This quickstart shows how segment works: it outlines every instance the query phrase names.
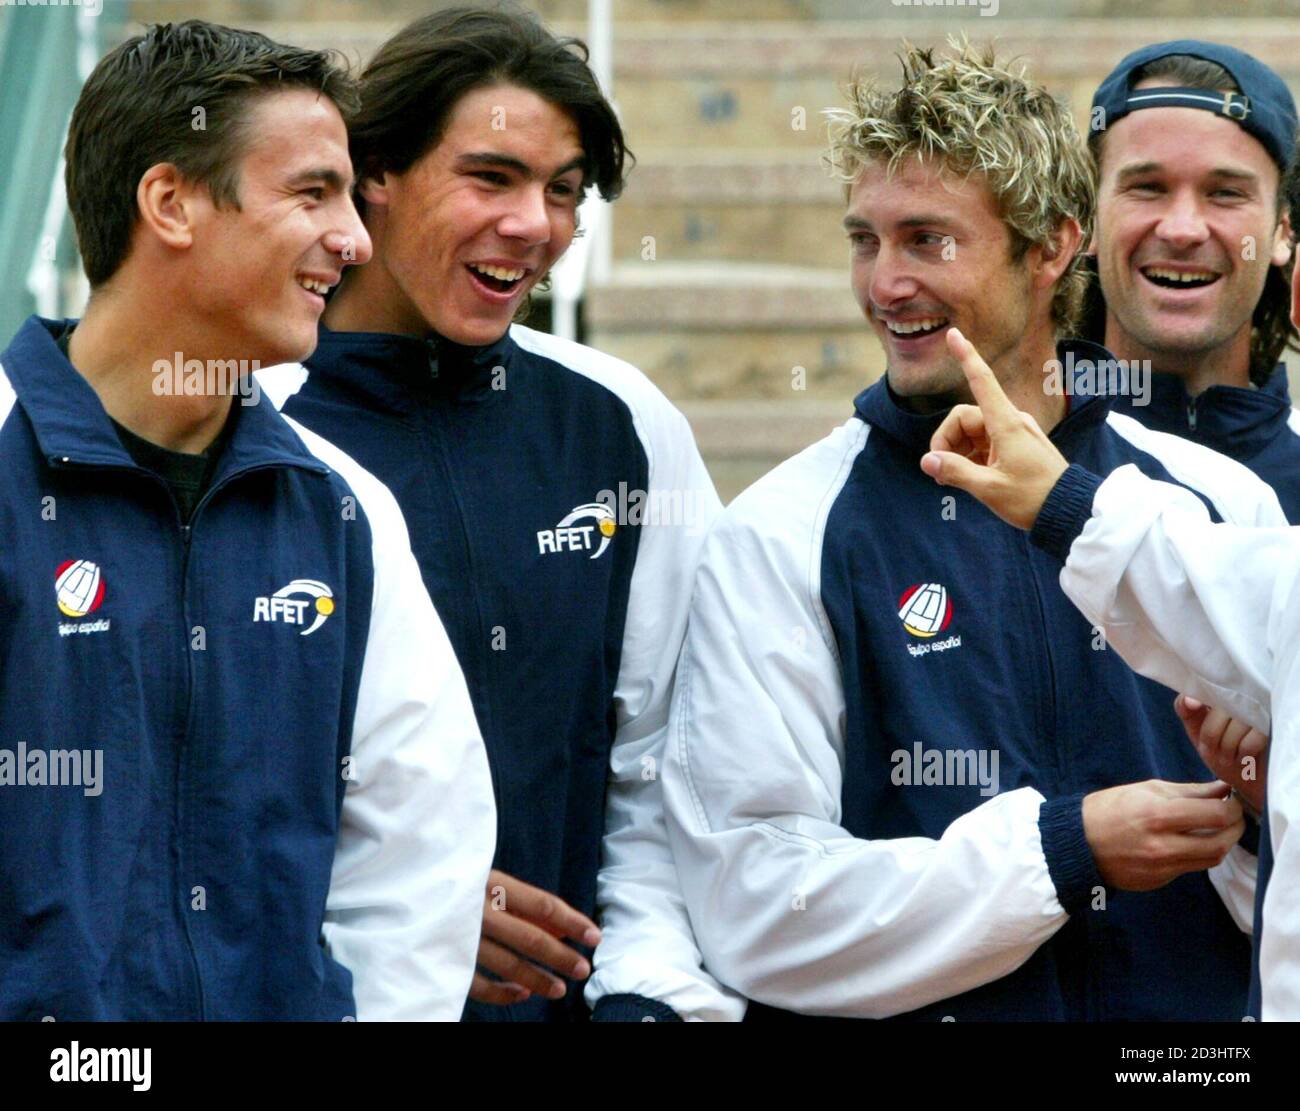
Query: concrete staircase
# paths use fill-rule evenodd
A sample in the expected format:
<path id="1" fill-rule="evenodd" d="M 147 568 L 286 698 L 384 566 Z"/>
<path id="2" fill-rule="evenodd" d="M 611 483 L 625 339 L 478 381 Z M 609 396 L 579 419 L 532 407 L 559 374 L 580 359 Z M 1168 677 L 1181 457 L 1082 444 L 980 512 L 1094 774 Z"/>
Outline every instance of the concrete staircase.
<path id="1" fill-rule="evenodd" d="M 624 197 L 614 206 L 610 281 L 590 290 L 584 309 L 585 340 L 642 367 L 689 415 L 725 498 L 850 415 L 852 396 L 882 372 L 882 356 L 847 287 L 848 251 L 839 225 L 844 194 L 821 167 L 825 107 L 842 102 L 841 86 L 854 70 L 895 82 L 900 39 L 940 45 L 954 31 L 999 41 L 1001 56 L 1020 55 L 1033 74 L 1069 100 L 1083 125 L 1093 89 L 1122 55 L 1145 43 L 1177 37 L 1206 37 L 1243 47 L 1279 70 L 1295 86 L 1300 80 L 1300 43 L 1292 0 L 1252 0 L 1247 18 L 1236 0 L 1149 0 L 1134 20 L 1131 3 L 1108 0 L 1005 0 L 991 19 L 976 4 L 924 7 L 887 0 L 615 0 L 614 92 L 637 163 Z M 396 27 L 438 5 L 424 0 L 206 0 L 204 16 L 258 29 L 286 41 L 339 48 L 355 60 L 365 59 Z M 585 34 L 586 0 L 535 0 L 530 5 L 561 33 Z M 193 9 L 188 0 L 137 3 L 141 19 L 185 18 Z"/>

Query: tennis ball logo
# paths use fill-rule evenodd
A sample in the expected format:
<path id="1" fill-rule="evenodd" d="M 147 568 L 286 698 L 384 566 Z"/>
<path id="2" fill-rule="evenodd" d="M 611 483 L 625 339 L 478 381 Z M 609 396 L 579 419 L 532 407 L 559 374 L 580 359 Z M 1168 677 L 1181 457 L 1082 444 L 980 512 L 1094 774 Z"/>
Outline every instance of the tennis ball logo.
<path id="1" fill-rule="evenodd" d="M 81 618 L 98 609 L 103 602 L 105 585 L 100 568 L 93 562 L 86 560 L 70 560 L 61 564 L 56 571 L 56 600 L 60 611 L 69 618 Z"/>
<path id="2" fill-rule="evenodd" d="M 951 622 L 953 609 L 946 587 L 937 583 L 924 583 L 911 586 L 904 592 L 899 601 L 898 615 L 907 631 L 916 637 L 929 638 L 946 629 Z"/>

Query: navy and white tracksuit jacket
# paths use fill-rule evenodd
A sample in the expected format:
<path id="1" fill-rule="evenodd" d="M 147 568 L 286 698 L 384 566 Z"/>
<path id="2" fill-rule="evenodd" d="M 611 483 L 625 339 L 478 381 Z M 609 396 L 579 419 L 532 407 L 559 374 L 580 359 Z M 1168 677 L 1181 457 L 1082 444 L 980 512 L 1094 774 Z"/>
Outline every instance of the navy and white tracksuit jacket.
<path id="1" fill-rule="evenodd" d="M 1115 407 L 1153 429 L 1179 435 L 1210 447 L 1242 463 L 1272 487 L 1290 524 L 1300 524 L 1300 413 L 1291 406 L 1285 365 L 1280 363 L 1261 388 L 1214 385 L 1192 399 L 1177 375 L 1153 374 L 1150 404 L 1137 406 L 1133 397 L 1123 398 Z M 1258 877 L 1253 935 L 1261 939 L 1264 896 L 1272 868 L 1273 855 L 1265 813 L 1259 843 Z M 1252 972 L 1250 1014 L 1260 1017 L 1261 997 L 1258 945 Z"/>
<path id="2" fill-rule="evenodd" d="M 98 397 L 52 339 L 64 325 L 32 317 L 0 358 L 0 625 L 0 1019 L 90 1020 L 448 1018 L 458 1015 L 472 974 L 494 823 L 487 764 L 462 675 L 417 571 L 398 506 L 380 483 L 322 438 L 285 420 L 267 402 L 242 408 L 211 484 L 186 526 L 163 479 L 138 465 L 120 442 Z M 76 756 L 84 750 L 103 760 L 98 794 L 73 785 Z"/>
<path id="3" fill-rule="evenodd" d="M 664 773 L 665 814 L 688 908 L 709 972 L 758 1003 L 806 1015 L 914 1019 L 1240 1019 L 1245 1012 L 1250 960 L 1248 853 L 1237 845 L 1214 875 L 1189 874 L 1149 894 L 1105 889 L 1083 833 L 1082 797 L 1092 791 L 1141 780 L 1204 781 L 1210 777 L 1183 733 L 1167 690 L 1131 671 L 1060 591 L 1059 564 L 965 493 L 936 485 L 918 466 L 943 415 L 919 416 L 900 407 L 882 380 L 857 397 L 854 418 L 756 483 L 725 510 L 705 545 L 674 697 Z M 1192 488 L 1217 517 L 1251 525 L 1282 521 L 1275 495 L 1241 465 L 1110 412 L 1108 399 L 1077 396 L 1051 437 L 1064 454 L 1102 475 L 1125 463 Z M 1081 358 L 1107 358 L 1094 344 L 1063 344 Z"/>
<path id="4" fill-rule="evenodd" d="M 602 925 L 586 997 L 597 1018 L 736 1018 L 744 1004 L 702 972 L 665 838 L 659 783 L 667 710 L 699 548 L 720 506 L 685 419 L 637 369 L 589 348 L 515 325 L 497 343 L 479 348 L 392 334 L 321 332 L 319 345 L 305 366 L 261 371 L 262 382 L 288 415 L 337 443 L 390 487 L 407 517 L 416 558 L 466 674 L 488 751 L 498 809 L 496 867 L 561 898 Z M 535 996 L 510 1008 L 469 1003 L 465 1017 L 478 1020 L 569 1020 L 585 1014 L 578 990 L 557 1003 Z"/>

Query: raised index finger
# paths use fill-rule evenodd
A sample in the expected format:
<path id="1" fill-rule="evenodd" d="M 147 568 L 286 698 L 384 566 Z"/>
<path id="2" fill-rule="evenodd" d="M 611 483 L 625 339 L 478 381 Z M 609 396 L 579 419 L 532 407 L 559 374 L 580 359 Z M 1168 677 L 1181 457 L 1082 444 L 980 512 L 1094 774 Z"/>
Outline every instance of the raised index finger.
<path id="1" fill-rule="evenodd" d="M 946 338 L 951 353 L 958 359 L 990 432 L 997 432 L 1019 423 L 1019 412 L 1007 397 L 996 377 L 975 348 L 956 327 L 949 327 Z"/>

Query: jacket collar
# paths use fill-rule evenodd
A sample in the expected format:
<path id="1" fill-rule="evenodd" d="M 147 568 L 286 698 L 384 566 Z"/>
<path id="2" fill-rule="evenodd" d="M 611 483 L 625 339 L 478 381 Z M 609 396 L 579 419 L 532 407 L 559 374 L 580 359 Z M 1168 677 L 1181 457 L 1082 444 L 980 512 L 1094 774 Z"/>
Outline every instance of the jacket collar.
<path id="1" fill-rule="evenodd" d="M 1292 412 L 1285 365 L 1279 363 L 1267 381 L 1259 388 L 1224 385 L 1213 385 L 1194 398 L 1188 394 L 1182 379 L 1173 374 L 1153 374 L 1150 404 L 1144 407 L 1136 404 L 1137 398 L 1124 398 L 1116 410 L 1132 416 L 1150 428 L 1192 439 L 1232 457 L 1249 457 L 1266 447 L 1286 424 Z"/>
<path id="2" fill-rule="evenodd" d="M 905 409 L 889 387 L 886 377 L 879 380 L 855 397 L 855 412 L 864 422 L 898 442 L 918 458 L 929 450 L 930 440 L 949 410 L 923 415 Z M 1064 449 L 1079 436 L 1104 421 L 1115 399 L 1113 395 L 1076 388 L 1066 396 L 1070 407 L 1066 415 L 1048 435 Z M 1068 339 L 1057 344 L 1057 358 L 1065 367 L 1068 356 L 1073 355 L 1073 366 L 1087 359 L 1094 363 L 1114 358 L 1104 347 L 1084 340 Z"/>
<path id="3" fill-rule="evenodd" d="M 436 398 L 466 402 L 485 402 L 502 393 L 500 387 L 493 388 L 496 367 L 508 367 L 517 348 L 508 330 L 494 343 L 479 347 L 461 346 L 433 333 L 426 337 L 370 332 L 334 332 L 321 324 L 317 349 L 304 363 L 314 375 L 342 381 L 353 392 L 385 409 L 404 412 L 416 401 Z"/>
<path id="4" fill-rule="evenodd" d="M 41 452 L 52 465 L 77 464 L 141 469 L 120 441 L 108 415 L 93 388 L 62 353 L 54 337 L 73 321 L 55 321 L 33 316 L 26 320 L 0 358 L 0 362 L 34 430 Z M 213 479 L 213 486 L 235 472 L 269 466 L 296 466 L 326 474 L 329 468 L 308 451 L 302 441 L 269 401 L 259 397 L 258 403 L 242 407 Z"/>

